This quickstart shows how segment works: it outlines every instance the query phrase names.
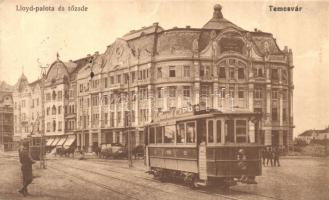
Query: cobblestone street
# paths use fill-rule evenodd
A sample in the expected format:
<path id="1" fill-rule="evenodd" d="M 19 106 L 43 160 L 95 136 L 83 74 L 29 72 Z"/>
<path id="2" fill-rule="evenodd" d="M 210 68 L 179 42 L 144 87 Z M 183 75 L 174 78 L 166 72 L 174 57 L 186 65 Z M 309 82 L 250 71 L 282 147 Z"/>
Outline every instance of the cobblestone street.
<path id="1" fill-rule="evenodd" d="M 263 168 L 263 176 L 257 178 L 258 185 L 251 185 L 239 184 L 226 191 L 218 188 L 202 188 L 193 190 L 183 184 L 169 183 L 162 183 L 153 179 L 152 176 L 147 174 L 144 169 L 143 160 L 138 160 L 134 161 L 134 167 L 129 169 L 126 160 L 106 160 L 96 159 L 78 160 L 69 158 L 53 157 L 49 158 L 47 165 L 47 169 L 39 169 L 39 163 L 34 165 L 34 176 L 41 176 L 36 178 L 29 188 L 30 196 L 24 197 L 17 192 L 20 186 L 21 177 L 19 163 L 15 154 L 1 154 L 0 165 L 1 174 L 0 179 L 1 183 L 0 194 L 0 200 L 15 199 L 97 199 L 189 199 L 283 199 L 287 200 L 304 199 L 309 199 L 326 200 L 329 193 L 328 179 L 329 177 L 328 173 L 329 161 L 324 159 L 310 158 L 286 158 L 282 159 L 282 167 L 278 168 L 272 167 L 267 167 Z"/>

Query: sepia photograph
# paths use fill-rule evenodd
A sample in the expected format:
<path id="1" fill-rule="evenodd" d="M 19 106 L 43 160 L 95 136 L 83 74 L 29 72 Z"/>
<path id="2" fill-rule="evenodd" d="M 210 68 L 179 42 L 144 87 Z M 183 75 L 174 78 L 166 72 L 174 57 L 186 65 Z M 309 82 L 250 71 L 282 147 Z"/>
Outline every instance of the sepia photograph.
<path id="1" fill-rule="evenodd" d="M 0 0 L 0 200 L 215 200 L 329 200 L 329 0 L 99 0 Z"/>

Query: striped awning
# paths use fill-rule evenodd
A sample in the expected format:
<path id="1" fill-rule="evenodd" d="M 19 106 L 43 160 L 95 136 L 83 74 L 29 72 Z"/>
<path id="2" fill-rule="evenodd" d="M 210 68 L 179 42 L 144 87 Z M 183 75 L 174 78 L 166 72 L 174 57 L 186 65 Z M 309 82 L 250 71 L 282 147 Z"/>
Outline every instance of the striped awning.
<path id="1" fill-rule="evenodd" d="M 56 146 L 62 146 L 66 140 L 67 138 L 67 136 L 64 136 L 60 137 L 60 139 Z"/>
<path id="2" fill-rule="evenodd" d="M 68 148 L 73 144 L 76 139 L 76 136 L 74 135 L 69 135 L 63 146 L 65 147 L 63 148 Z"/>
<path id="3" fill-rule="evenodd" d="M 56 137 L 51 145 L 52 146 L 56 146 L 60 139 L 60 137 Z"/>
<path id="4" fill-rule="evenodd" d="M 51 146 L 52 142 L 53 144 L 54 138 L 49 138 L 47 141 L 46 146 Z"/>

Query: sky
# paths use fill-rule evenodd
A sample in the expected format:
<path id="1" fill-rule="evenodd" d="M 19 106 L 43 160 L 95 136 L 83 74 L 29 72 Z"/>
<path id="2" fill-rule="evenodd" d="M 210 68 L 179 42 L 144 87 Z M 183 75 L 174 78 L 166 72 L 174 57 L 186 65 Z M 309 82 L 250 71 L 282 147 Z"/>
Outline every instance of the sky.
<path id="1" fill-rule="evenodd" d="M 23 71 L 30 83 L 40 76 L 40 66 L 47 66 L 56 60 L 57 51 L 63 61 L 74 60 L 84 57 L 88 54 L 92 54 L 96 51 L 103 53 L 108 45 L 131 30 L 151 25 L 155 22 L 159 22 L 160 26 L 166 29 L 174 27 L 184 27 L 188 25 L 195 28 L 200 28 L 212 17 L 213 6 L 219 2 L 222 6 L 222 12 L 225 18 L 246 30 L 251 31 L 255 28 L 272 33 L 281 49 L 285 46 L 292 49 L 294 56 L 294 112 L 295 136 L 308 129 L 321 129 L 329 126 L 329 1 L 278 1 L 264 0 L 244 1 L 184 0 L 167 1 L 153 0 L 120 0 L 113 1 L 97 0 L 78 0 L 74 1 L 54 0 L 43 1 L 27 0 L 0 0 L 0 79 L 12 85 L 16 83 Z M 56 8 L 60 6 L 84 6 L 89 8 L 86 12 L 59 11 L 51 12 L 23 12 L 21 8 L 33 6 L 52 6 Z M 302 7 L 302 12 L 270 12 L 269 5 L 276 6 L 297 6 Z"/>

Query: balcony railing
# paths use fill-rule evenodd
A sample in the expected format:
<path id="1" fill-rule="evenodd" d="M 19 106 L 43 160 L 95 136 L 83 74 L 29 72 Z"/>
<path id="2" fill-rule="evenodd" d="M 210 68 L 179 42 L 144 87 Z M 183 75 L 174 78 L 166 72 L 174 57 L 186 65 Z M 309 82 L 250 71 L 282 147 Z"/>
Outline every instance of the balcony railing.
<path id="1" fill-rule="evenodd" d="M 200 80 L 205 81 L 212 81 L 213 79 L 213 77 L 209 75 L 205 76 L 201 76 L 200 79 Z"/>

